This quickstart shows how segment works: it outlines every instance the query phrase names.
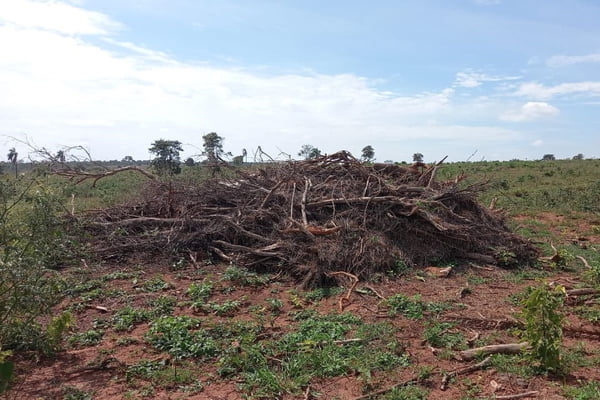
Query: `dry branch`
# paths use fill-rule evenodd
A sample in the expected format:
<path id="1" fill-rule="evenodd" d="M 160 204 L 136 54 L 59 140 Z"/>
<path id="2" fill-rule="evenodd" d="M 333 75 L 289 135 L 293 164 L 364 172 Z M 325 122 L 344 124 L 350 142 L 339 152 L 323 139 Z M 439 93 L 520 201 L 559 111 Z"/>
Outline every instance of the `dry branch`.
<path id="1" fill-rule="evenodd" d="M 526 392 L 517 394 L 509 395 L 495 396 L 494 398 L 499 400 L 501 399 L 505 400 L 518 399 L 534 396 L 535 396 L 540 392 L 536 391 L 530 391 Z"/>
<path id="2" fill-rule="evenodd" d="M 487 367 L 491 364 L 491 356 L 485 357 L 485 359 L 478 363 L 470 366 L 454 370 L 443 375 L 440 387 L 440 390 L 446 390 L 448 384 L 451 379 L 455 377 L 473 372 Z"/>
<path id="3" fill-rule="evenodd" d="M 101 257 L 126 257 L 134 252 L 151 256 L 193 252 L 204 255 L 209 252 L 226 261 L 267 270 L 284 270 L 310 287 L 326 282 L 328 272 L 343 271 L 363 280 L 375 273 L 391 270 L 399 261 L 411 267 L 431 265 L 431 260 L 477 260 L 489 265 L 498 265 L 499 254 L 514 253 L 513 266 L 531 263 L 538 259 L 538 251 L 530 242 L 509 231 L 503 218 L 477 203 L 477 194 L 484 186 L 476 185 L 458 188 L 455 181 L 436 181 L 436 166 L 413 168 L 391 165 L 361 163 L 345 151 L 312 160 L 271 164 L 261 169 L 241 169 L 231 178 L 217 177 L 191 186 L 180 181 L 149 181 L 138 200 L 110 209 L 93 212 L 80 218 L 91 234 L 93 247 Z M 348 299 L 342 301 L 342 308 Z"/>

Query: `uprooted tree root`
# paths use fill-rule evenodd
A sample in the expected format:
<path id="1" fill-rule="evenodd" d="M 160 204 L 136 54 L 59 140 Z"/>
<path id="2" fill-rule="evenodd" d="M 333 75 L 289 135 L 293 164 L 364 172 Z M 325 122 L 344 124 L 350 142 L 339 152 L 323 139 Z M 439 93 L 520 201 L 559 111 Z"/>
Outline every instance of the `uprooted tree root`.
<path id="1" fill-rule="evenodd" d="M 529 242 L 509 231 L 501 214 L 480 205 L 475 199 L 483 184 L 460 188 L 459 179 L 448 181 L 435 180 L 439 165 L 407 167 L 394 165 L 361 163 L 345 151 L 312 160 L 271 164 L 259 169 L 239 170 L 234 178 L 214 178 L 193 186 L 177 182 L 149 181 L 141 201 L 88 215 L 84 224 L 93 232 L 95 250 L 103 258 L 122 257 L 129 253 L 213 255 L 229 262 L 269 270 L 287 270 L 307 287 L 322 283 L 332 271 L 345 271 L 361 279 L 395 268 L 400 263 L 410 267 L 427 265 L 435 261 L 463 259 L 508 267 L 533 262 L 539 253 Z"/>

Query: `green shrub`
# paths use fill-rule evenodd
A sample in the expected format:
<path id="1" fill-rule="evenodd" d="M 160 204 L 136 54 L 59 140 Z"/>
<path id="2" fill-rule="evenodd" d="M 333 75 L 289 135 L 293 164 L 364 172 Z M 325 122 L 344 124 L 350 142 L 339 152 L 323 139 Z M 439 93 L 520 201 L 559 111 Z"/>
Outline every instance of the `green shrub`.
<path id="1" fill-rule="evenodd" d="M 525 328 L 524 336 L 531 347 L 529 354 L 533 361 L 539 363 L 539 367 L 544 371 L 561 372 L 562 367 L 561 356 L 562 330 L 563 318 L 561 311 L 565 295 L 565 289 L 561 286 L 552 287 L 546 283 L 532 290 L 530 294 L 523 302 L 523 316 L 525 320 Z"/>
<path id="2" fill-rule="evenodd" d="M 69 262 L 78 255 L 79 247 L 70 239 L 69 230 L 59 215 L 63 210 L 59 194 L 42 185 L 37 179 L 0 182 L 0 348 L 17 350 L 24 349 L 51 353 L 57 349 L 61 338 L 72 321 L 69 316 L 65 314 L 52 320 L 46 329 L 37 321 L 40 316 L 51 313 L 54 305 L 60 300 L 63 282 L 53 270 Z"/>

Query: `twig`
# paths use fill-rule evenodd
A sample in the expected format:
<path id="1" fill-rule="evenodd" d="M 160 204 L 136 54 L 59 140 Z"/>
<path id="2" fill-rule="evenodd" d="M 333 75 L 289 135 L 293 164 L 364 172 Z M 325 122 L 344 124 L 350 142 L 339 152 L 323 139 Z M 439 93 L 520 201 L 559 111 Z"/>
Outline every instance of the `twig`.
<path id="1" fill-rule="evenodd" d="M 273 194 L 284 182 L 285 181 L 281 180 L 272 188 L 265 198 L 261 204 L 259 208 L 259 210 L 263 208 L 265 208 L 264 207 Z"/>
<path id="2" fill-rule="evenodd" d="M 213 251 L 220 257 L 224 260 L 229 262 L 233 262 L 233 260 L 230 256 L 226 255 L 223 251 L 215 247 L 211 247 L 209 248 Z"/>
<path id="3" fill-rule="evenodd" d="M 583 256 L 577 255 L 576 258 L 580 260 L 584 265 L 586 268 L 591 269 L 593 269 L 592 268 L 588 262 Z"/>
<path id="4" fill-rule="evenodd" d="M 310 385 L 308 385 L 304 393 L 304 397 L 303 400 L 309 400 L 310 398 Z"/>
<path id="5" fill-rule="evenodd" d="M 216 240 L 212 242 L 235 250 L 241 251 L 259 256 L 266 257 L 281 257 L 281 253 L 272 252 L 257 250 L 253 249 L 249 247 L 240 245 L 236 245 L 231 243 L 220 240 Z"/>
<path id="6" fill-rule="evenodd" d="M 410 384 L 416 383 L 420 380 L 416 377 L 412 377 L 412 378 L 406 380 L 388 387 L 377 391 L 372 392 L 362 396 L 356 397 L 352 400 L 364 400 L 372 398 L 386 393 L 398 388 L 409 385 Z"/>
<path id="7" fill-rule="evenodd" d="M 470 373 L 487 367 L 491 364 L 491 356 L 488 357 L 476 364 L 466 367 L 454 370 L 443 375 L 440 388 L 442 391 L 446 390 L 448 384 L 451 379 L 457 376 Z"/>
<path id="8" fill-rule="evenodd" d="M 225 219 L 232 227 L 245 235 L 260 241 L 267 242 L 271 242 L 271 240 L 265 237 L 245 229 L 233 221 L 229 218 L 225 218 Z"/>
<path id="9" fill-rule="evenodd" d="M 538 394 L 540 392 L 536 391 L 530 391 L 528 392 L 521 393 L 519 394 L 509 395 L 495 396 L 494 398 L 498 400 L 502 399 L 506 400 L 515 399 L 519 399 L 534 396 Z"/>
<path id="10" fill-rule="evenodd" d="M 388 300 L 370 285 L 365 285 L 366 288 L 370 290 L 379 298 L 383 300 Z"/>
<path id="11" fill-rule="evenodd" d="M 350 297 L 352 293 L 356 287 L 358 283 L 359 279 L 356 275 L 343 271 L 335 271 L 337 272 L 326 273 L 326 276 L 337 276 L 341 275 L 346 276 L 353 280 L 353 283 L 344 296 L 340 297 L 339 306 L 340 312 L 343 312 L 344 304 L 350 302 Z"/>

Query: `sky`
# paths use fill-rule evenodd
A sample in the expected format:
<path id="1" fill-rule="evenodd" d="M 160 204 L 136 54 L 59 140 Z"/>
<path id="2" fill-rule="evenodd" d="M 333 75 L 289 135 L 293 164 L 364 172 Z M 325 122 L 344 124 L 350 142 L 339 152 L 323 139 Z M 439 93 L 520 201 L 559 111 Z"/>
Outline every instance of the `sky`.
<path id="1" fill-rule="evenodd" d="M 427 163 L 447 157 L 449 161 L 478 160 L 540 159 L 546 153 L 565 159 L 582 152 L 586 157 L 600 158 L 600 1 L 594 0 L 372 0 L 301 0 L 0 0 L 0 152 L 15 146 L 23 159 L 29 150 L 22 141 L 54 151 L 67 146 L 85 146 L 96 160 L 121 159 L 128 154 L 136 159 L 149 159 L 148 147 L 157 139 L 180 140 L 185 150 L 181 157 L 196 156 L 202 152 L 202 136 L 213 131 L 224 137 L 224 149 L 238 156 L 245 148 L 251 156 L 258 146 L 275 158 L 296 157 L 301 145 L 310 144 L 327 154 L 345 149 L 358 156 L 367 144 L 374 148 L 377 161 L 412 161 L 413 153 L 422 153 Z"/>

